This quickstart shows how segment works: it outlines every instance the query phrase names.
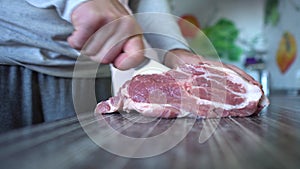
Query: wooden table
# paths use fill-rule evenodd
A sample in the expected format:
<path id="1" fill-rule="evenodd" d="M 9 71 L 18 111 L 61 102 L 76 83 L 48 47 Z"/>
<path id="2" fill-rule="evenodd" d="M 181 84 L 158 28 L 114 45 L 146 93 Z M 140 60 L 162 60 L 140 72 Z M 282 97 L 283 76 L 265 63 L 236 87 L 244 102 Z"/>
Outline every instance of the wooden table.
<path id="1" fill-rule="evenodd" d="M 200 120 L 193 121 L 190 119 L 175 119 L 171 120 L 165 119 L 151 119 L 143 117 L 137 114 L 132 114 L 124 116 L 117 114 L 106 115 L 97 121 L 93 115 L 87 115 L 80 118 L 80 124 L 76 117 L 47 124 L 43 124 L 14 131 L 0 135 L 0 168 L 7 169 L 13 168 L 20 169 L 35 168 L 42 169 L 79 168 L 90 169 L 99 168 L 103 169 L 110 168 L 114 169 L 121 168 L 139 168 L 143 169 L 152 168 L 160 168 L 185 169 L 189 168 L 254 169 L 293 169 L 300 168 L 300 96 L 279 96 L 270 96 L 271 104 L 260 116 L 244 118 L 231 118 Z M 182 141 L 169 150 L 160 154 L 151 157 L 139 158 L 135 158 L 123 157 L 109 152 L 104 148 L 96 144 L 91 138 L 91 134 L 97 135 L 97 141 L 108 144 L 117 142 L 119 146 L 132 150 L 132 145 L 126 142 L 121 142 L 115 137 L 111 137 L 112 133 L 105 125 L 109 125 L 119 132 L 131 138 L 150 138 L 165 132 L 177 121 L 181 126 L 176 130 L 185 130 L 189 131 Z M 139 148 L 146 151 L 156 150 L 161 145 L 153 146 L 143 146 L 137 145 L 136 153 L 140 152 Z M 174 131 L 170 141 L 178 136 L 178 132 Z"/>

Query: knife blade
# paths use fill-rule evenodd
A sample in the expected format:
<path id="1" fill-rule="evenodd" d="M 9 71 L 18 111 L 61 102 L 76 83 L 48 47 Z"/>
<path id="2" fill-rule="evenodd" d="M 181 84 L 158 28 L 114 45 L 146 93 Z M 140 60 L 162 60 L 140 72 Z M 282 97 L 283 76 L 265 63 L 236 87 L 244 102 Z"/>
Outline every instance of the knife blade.
<path id="1" fill-rule="evenodd" d="M 115 68 L 115 67 L 111 65 L 110 68 L 111 66 L 112 85 L 112 92 L 113 96 L 116 96 L 119 90 L 125 82 L 131 79 L 135 76 L 141 74 L 149 74 L 162 73 L 167 71 L 171 69 L 170 68 L 158 62 L 151 58 L 146 57 L 144 61 L 138 66 L 134 68 L 124 71 L 119 70 Z"/>

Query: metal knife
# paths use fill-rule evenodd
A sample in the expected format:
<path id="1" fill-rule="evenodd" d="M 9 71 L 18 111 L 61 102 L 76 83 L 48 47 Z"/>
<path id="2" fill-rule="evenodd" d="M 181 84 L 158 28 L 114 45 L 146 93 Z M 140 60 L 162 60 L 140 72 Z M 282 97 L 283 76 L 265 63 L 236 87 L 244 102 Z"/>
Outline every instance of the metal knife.
<path id="1" fill-rule="evenodd" d="M 118 92 L 119 90 L 125 82 L 131 79 L 135 76 L 139 74 L 150 74 L 166 72 L 166 71 L 170 70 L 170 68 L 155 60 L 151 58 L 146 57 L 146 59 L 140 65 L 135 68 L 134 68 L 124 71 L 119 70 L 112 66 L 111 65 L 112 81 L 112 94 L 115 96 Z"/>

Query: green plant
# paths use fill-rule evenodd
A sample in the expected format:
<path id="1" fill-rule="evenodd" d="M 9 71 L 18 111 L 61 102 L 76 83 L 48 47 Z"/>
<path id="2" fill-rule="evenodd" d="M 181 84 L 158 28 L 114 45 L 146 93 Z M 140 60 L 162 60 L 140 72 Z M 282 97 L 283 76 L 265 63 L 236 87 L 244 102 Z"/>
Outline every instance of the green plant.
<path id="1" fill-rule="evenodd" d="M 239 61 L 242 53 L 243 52 L 241 48 L 235 44 L 239 34 L 239 30 L 236 27 L 233 22 L 227 19 L 222 18 L 215 24 L 209 27 L 203 29 L 204 34 L 205 34 L 212 43 L 218 53 L 219 57 L 223 59 L 227 59 L 230 61 Z"/>

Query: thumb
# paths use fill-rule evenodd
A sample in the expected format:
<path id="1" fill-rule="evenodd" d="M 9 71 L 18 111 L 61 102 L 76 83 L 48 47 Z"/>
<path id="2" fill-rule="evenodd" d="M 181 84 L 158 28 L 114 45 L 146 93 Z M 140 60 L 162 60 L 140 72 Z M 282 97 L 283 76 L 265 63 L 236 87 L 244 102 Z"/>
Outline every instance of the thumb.
<path id="1" fill-rule="evenodd" d="M 121 70 L 125 70 L 136 67 L 137 66 L 143 62 L 145 58 L 144 55 L 144 45 L 142 35 L 137 35 L 128 39 L 125 43 L 123 47 L 123 53 L 120 54 L 114 61 L 114 66 L 119 69 Z"/>

